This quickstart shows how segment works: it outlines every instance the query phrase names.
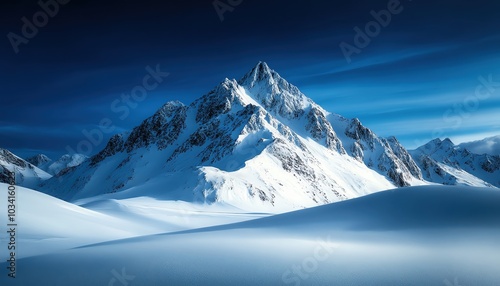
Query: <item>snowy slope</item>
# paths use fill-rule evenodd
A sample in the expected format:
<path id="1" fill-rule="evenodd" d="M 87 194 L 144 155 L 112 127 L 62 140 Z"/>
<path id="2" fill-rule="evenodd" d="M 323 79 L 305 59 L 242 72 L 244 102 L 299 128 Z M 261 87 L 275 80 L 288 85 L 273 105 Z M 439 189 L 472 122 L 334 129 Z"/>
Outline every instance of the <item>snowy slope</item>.
<path id="1" fill-rule="evenodd" d="M 472 153 L 468 149 L 454 145 L 450 139 L 441 140 L 436 139 L 410 152 L 415 160 L 419 165 L 424 175 L 424 178 L 430 181 L 448 185 L 455 185 L 484 186 L 491 187 L 493 186 L 500 187 L 500 156 L 496 156 L 485 154 L 480 155 Z"/>
<path id="2" fill-rule="evenodd" d="M 263 217 L 270 215 L 263 213 L 246 213 L 241 210 L 222 204 L 210 206 L 171 201 L 161 201 L 145 197 L 139 197 L 121 200 L 114 200 L 94 198 L 78 202 L 79 205 L 69 203 L 33 190 L 16 186 L 17 218 L 16 222 L 19 226 L 18 238 L 19 250 L 17 254 L 18 258 L 44 254 L 89 244 L 113 240 L 160 233 L 171 232 L 237 222 Z M 7 200 L 0 200 L 0 211 L 7 210 Z M 7 190 L 8 185 L 0 183 L 0 191 Z"/>
<path id="3" fill-rule="evenodd" d="M 48 179 L 52 177 L 51 175 L 24 160 L 5 149 L 0 149 L 0 182 L 3 182 L 7 183 L 8 173 L 13 171 L 16 175 L 16 184 L 22 186 L 33 188 L 37 187 L 41 182 Z"/>
<path id="4" fill-rule="evenodd" d="M 28 255 L 18 261 L 20 266 L 17 279 L 8 281 L 6 275 L 0 276 L 0 283 L 11 285 L 240 285 L 474 285 L 494 286 L 500 284 L 500 250 L 497 245 L 500 238 L 500 192 L 487 188 L 424 186 L 383 192 L 356 199 L 250 221 L 167 234 L 138 237 L 75 248 L 35 257 Z M 77 225 L 79 219 L 73 215 L 61 218 L 45 226 L 45 231 L 60 233 L 59 226 Z M 26 192 L 22 201 L 28 204 L 36 203 L 38 194 Z M 32 232 L 33 223 L 25 226 L 27 233 Z M 59 201 L 52 201 L 48 204 L 64 205 Z M 106 225 L 110 220 L 98 218 Z M 5 269 L 6 263 L 1 261 L 0 268 Z M 35 224 L 42 216 L 34 216 Z M 90 212 L 79 210 L 89 217 Z M 27 204 L 22 209 L 29 209 Z"/>
<path id="5" fill-rule="evenodd" d="M 169 199 L 211 203 L 222 201 L 240 208 L 266 211 L 298 209 L 352 198 L 394 187 L 424 184 L 419 170 L 405 149 L 394 139 L 379 138 L 356 120 L 351 121 L 328 113 L 265 64 L 261 62 L 239 81 L 226 79 L 212 91 L 187 106 L 177 101 L 168 103 L 130 132 L 113 136 L 103 150 L 89 160 L 44 184 L 42 191 L 66 200 L 75 200 L 98 195 L 124 192 L 133 196 L 141 194 Z"/>

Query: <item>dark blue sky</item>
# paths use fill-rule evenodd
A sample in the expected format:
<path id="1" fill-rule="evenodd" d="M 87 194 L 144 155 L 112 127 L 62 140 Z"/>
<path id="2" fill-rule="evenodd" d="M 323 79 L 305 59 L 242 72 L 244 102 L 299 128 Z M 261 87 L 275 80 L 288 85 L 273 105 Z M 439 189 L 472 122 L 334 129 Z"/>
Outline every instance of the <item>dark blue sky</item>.
<path id="1" fill-rule="evenodd" d="M 59 11 L 26 43 L 19 43 L 17 55 L 7 35 L 12 32 L 22 37 L 23 17 L 33 22 L 33 15 L 42 10 L 37 1 L 4 1 L 1 5 L 3 38 L 0 42 L 2 101 L 0 108 L 0 147 L 9 149 L 23 157 L 42 152 L 54 157 L 66 153 L 66 145 L 74 150 L 85 137 L 81 131 L 97 128 L 102 118 L 109 118 L 117 128 L 112 133 L 130 130 L 167 101 L 178 100 L 187 104 L 209 91 L 226 77 L 238 79 L 261 59 L 327 110 L 349 117 L 356 117 L 381 136 L 396 135 L 407 147 L 412 148 L 435 137 L 450 137 L 457 142 L 476 139 L 500 133 L 500 1 L 434 1 L 402 0 L 390 22 L 371 38 L 369 44 L 352 55 L 348 64 L 339 46 L 343 42 L 354 45 L 355 27 L 363 29 L 373 18 L 370 12 L 386 9 L 391 1 L 278 1 L 222 0 L 218 3 L 238 4 L 220 18 L 211 1 L 97 1 L 71 0 L 66 5 L 59 4 Z M 125 116 L 123 112 L 113 112 L 112 103 L 142 83 L 147 67 L 157 67 L 170 74 Z M 92 147 L 93 153 L 101 150 L 110 134 L 106 134 L 103 142 Z M 494 82 L 487 87 L 478 88 L 482 81 Z"/>

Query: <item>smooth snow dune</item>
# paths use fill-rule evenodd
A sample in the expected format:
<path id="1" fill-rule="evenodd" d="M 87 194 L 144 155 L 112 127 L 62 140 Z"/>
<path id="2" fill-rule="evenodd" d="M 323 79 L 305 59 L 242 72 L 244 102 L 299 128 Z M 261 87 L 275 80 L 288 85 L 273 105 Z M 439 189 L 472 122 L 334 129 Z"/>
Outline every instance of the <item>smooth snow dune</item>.
<path id="1" fill-rule="evenodd" d="M 295 228 L 300 224 L 306 227 L 320 225 L 325 227 L 329 226 L 349 230 L 376 231 L 415 230 L 426 228 L 459 228 L 463 227 L 472 228 L 500 228 L 500 191 L 489 188 L 477 188 L 454 186 L 418 186 L 392 190 L 368 195 L 360 198 L 265 218 L 258 221 L 240 223 L 244 225 L 249 225 L 255 222 L 260 227 L 278 225 L 282 228 Z"/>
<path id="2" fill-rule="evenodd" d="M 244 221 L 270 215 L 263 213 L 246 213 L 230 206 L 220 205 L 206 206 L 177 201 L 163 201 L 145 197 L 139 197 L 120 200 L 95 200 L 80 206 L 72 204 L 28 188 L 16 187 L 16 204 L 17 212 L 16 221 L 18 225 L 17 238 L 22 246 L 16 254 L 19 258 L 44 254 L 89 244 L 152 234 L 156 234 Z M 7 193 L 4 199 L 0 199 L 0 213 L 7 215 Z M 0 190 L 7 190 L 8 185 L 0 183 Z"/>
<path id="3" fill-rule="evenodd" d="M 387 191 L 352 200 L 245 222 L 181 232 L 132 238 L 91 245 L 57 253 L 19 260 L 18 278 L 7 285 L 385 285 L 475 285 L 496 286 L 500 284 L 500 192 L 480 188 L 429 186 Z"/>
<path id="4" fill-rule="evenodd" d="M 139 224 L 134 224 L 122 219 L 80 207 L 33 190 L 16 186 L 16 208 L 17 238 L 20 246 L 16 256 L 21 257 L 31 256 L 44 253 L 48 253 L 56 249 L 65 249 L 89 243 L 93 243 L 160 232 L 159 231 Z M 0 200 L 0 213 L 7 215 L 7 195 L 5 191 L 5 199 Z M 0 190 L 7 190 L 7 185 L 0 182 Z"/>
<path id="5" fill-rule="evenodd" d="M 100 199 L 96 198 L 87 202 L 84 200 L 78 202 L 81 206 L 95 211 L 142 225 L 149 225 L 157 229 L 156 233 L 171 232 L 239 222 L 268 216 L 271 214 L 265 213 L 249 213 L 235 207 L 221 203 L 212 205 L 191 203 L 183 201 L 175 201 L 161 200 L 150 197 L 140 197 L 121 199 Z"/>

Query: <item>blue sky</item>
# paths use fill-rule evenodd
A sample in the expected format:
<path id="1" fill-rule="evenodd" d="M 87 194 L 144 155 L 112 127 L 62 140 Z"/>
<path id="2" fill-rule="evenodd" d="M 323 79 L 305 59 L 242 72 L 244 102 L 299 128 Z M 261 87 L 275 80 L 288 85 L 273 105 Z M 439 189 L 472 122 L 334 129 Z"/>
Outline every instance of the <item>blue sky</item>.
<path id="1" fill-rule="evenodd" d="M 329 111 L 349 117 L 356 117 L 381 136 L 396 136 L 407 148 L 413 148 L 436 137 L 449 137 L 457 143 L 500 134 L 500 19 L 498 15 L 500 2 L 482 0 L 471 3 L 464 1 L 400 1 L 401 8 L 360 53 L 352 55 L 350 64 L 346 61 L 339 46 L 341 42 L 354 44 L 355 26 L 363 29 L 373 18 L 369 11 L 387 9 L 389 1 L 259 1 L 243 1 L 224 14 L 222 23 L 212 1 L 183 2 L 147 1 L 94 1 L 72 0 L 60 8 L 27 44 L 21 44 L 16 55 L 7 36 L 0 40 L 2 101 L 0 108 L 0 147 L 9 149 L 22 156 L 45 153 L 53 157 L 66 153 L 66 145 L 74 148 L 85 138 L 81 131 L 95 129 L 103 118 L 109 118 L 116 127 L 113 133 L 130 130 L 167 101 L 178 100 L 187 104 L 209 91 L 225 78 L 240 78 L 259 61 L 265 61 L 285 78 Z M 145 67 L 157 65 L 170 74 L 123 120 L 111 108 L 111 103 L 140 84 L 147 73 Z M 6 35 L 11 32 L 22 35 L 22 17 L 32 18 L 41 8 L 35 1 L 2 2 L 2 33 Z M 481 83 L 480 77 L 493 82 L 487 93 L 477 97 L 476 90 Z M 94 153 L 103 148 L 110 133 L 93 149 Z"/>

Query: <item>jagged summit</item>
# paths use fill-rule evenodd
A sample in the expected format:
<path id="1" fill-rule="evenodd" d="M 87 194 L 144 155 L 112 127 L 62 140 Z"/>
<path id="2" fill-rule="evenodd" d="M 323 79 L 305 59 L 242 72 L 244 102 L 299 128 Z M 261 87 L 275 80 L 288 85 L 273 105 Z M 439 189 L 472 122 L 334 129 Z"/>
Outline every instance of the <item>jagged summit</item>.
<path id="1" fill-rule="evenodd" d="M 326 117 L 327 112 L 309 98 L 304 95 L 297 87 L 291 84 L 281 77 L 277 72 L 273 70 L 264 62 L 259 62 L 254 68 L 239 80 L 230 79 L 226 78 L 211 91 L 199 99 L 194 101 L 191 105 L 201 107 L 202 111 L 197 120 L 209 119 L 211 115 L 216 115 L 224 113 L 234 108 L 242 108 L 249 104 L 256 105 L 261 107 L 274 116 L 284 119 L 298 119 L 307 114 L 313 108 L 320 110 Z"/>
<path id="2" fill-rule="evenodd" d="M 295 86 L 291 84 L 281 77 L 277 72 L 273 70 L 264 62 L 259 62 L 253 69 L 237 82 L 252 95 L 253 99 L 261 105 L 267 110 L 278 116 L 288 119 L 293 119 L 298 118 L 305 114 L 313 106 L 320 107 L 307 97 Z"/>
<path id="3" fill-rule="evenodd" d="M 281 76 L 276 72 L 269 67 L 266 62 L 260 61 L 255 67 L 238 81 L 242 85 L 251 88 L 257 84 L 264 81 L 272 85 L 275 81 L 281 80 Z"/>
<path id="4" fill-rule="evenodd" d="M 446 144 L 453 145 L 455 145 L 450 138 L 445 138 L 442 142 Z"/>

